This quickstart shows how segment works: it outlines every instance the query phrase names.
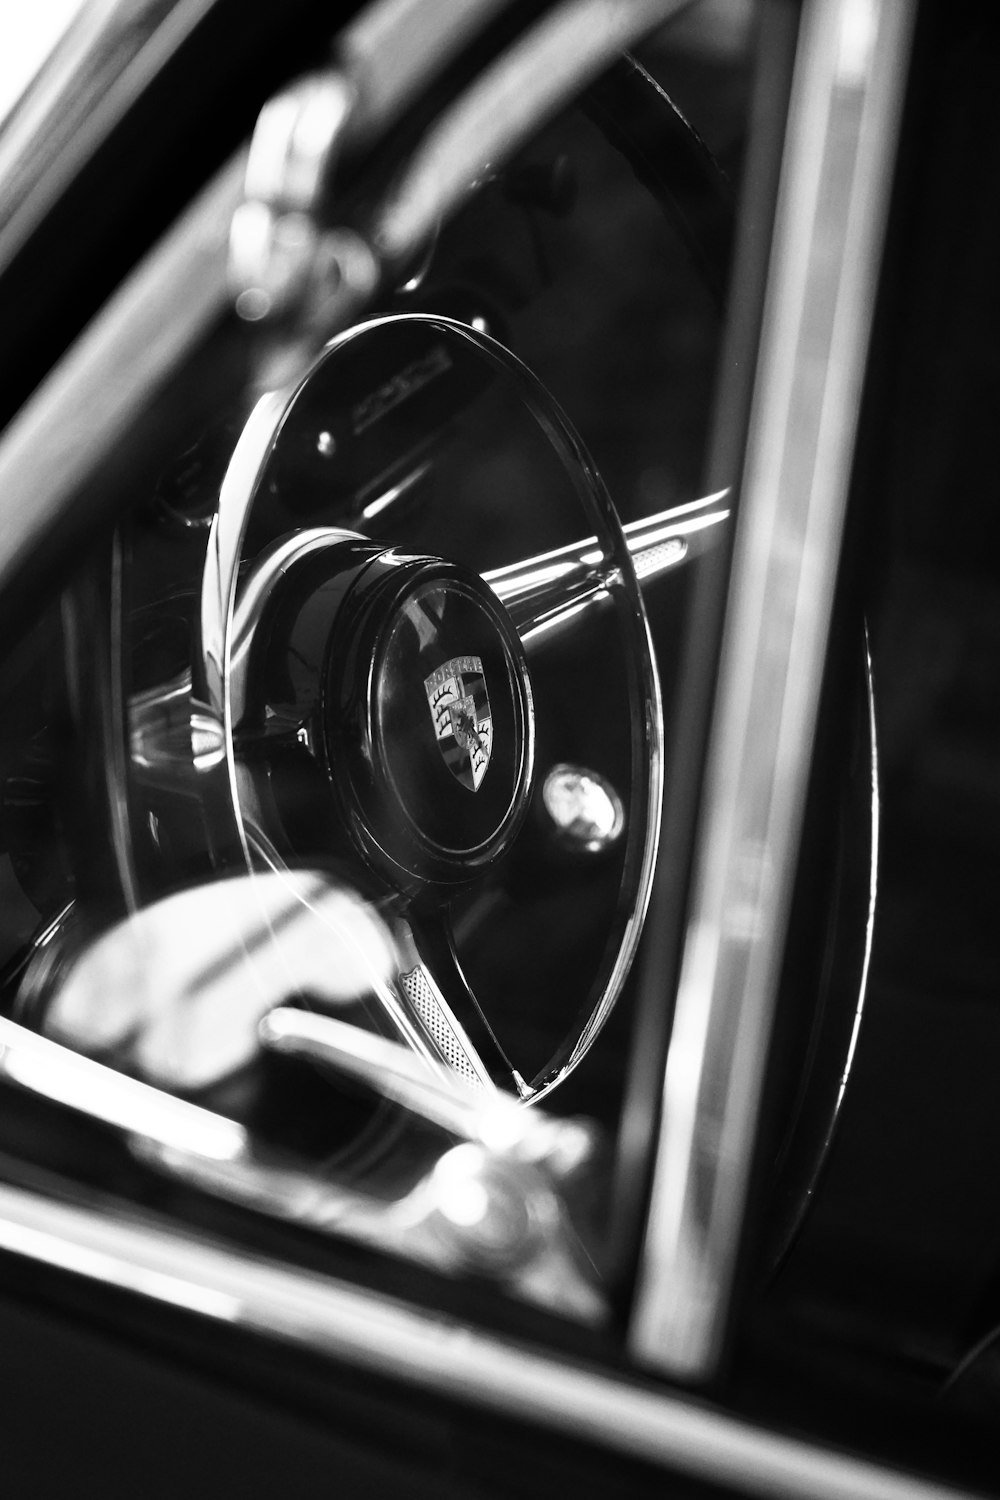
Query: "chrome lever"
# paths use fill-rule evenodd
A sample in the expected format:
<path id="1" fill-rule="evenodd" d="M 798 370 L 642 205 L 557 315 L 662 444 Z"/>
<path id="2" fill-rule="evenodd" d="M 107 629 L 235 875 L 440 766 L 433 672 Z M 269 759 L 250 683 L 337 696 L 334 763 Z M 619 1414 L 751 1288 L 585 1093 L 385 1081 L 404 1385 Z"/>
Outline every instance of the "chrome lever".
<path id="1" fill-rule="evenodd" d="M 328 1015 L 281 1007 L 262 1018 L 257 1031 L 263 1046 L 282 1054 L 307 1058 L 367 1084 L 382 1096 L 394 1100 L 425 1121 L 496 1154 L 545 1168 L 555 1179 L 566 1180 L 593 1158 L 599 1142 L 596 1130 L 588 1121 L 556 1119 L 528 1109 L 507 1095 L 473 1089 L 457 1075 L 448 1077 L 396 1042 Z"/>
<path id="2" fill-rule="evenodd" d="M 607 1309 L 596 1286 L 596 1272 L 569 1218 L 567 1194 L 583 1169 L 594 1162 L 600 1147 L 599 1132 L 589 1121 L 554 1119 L 498 1093 L 475 1090 L 458 1076 L 447 1078 L 396 1043 L 328 1016 L 282 1008 L 263 1018 L 258 1029 L 263 1045 L 285 1055 L 303 1057 L 364 1082 L 461 1141 L 443 1153 L 417 1187 L 396 1208 L 397 1219 L 408 1235 L 407 1254 L 418 1254 L 421 1239 L 452 1269 L 473 1271 L 505 1281 L 516 1294 L 589 1321 L 602 1320 Z"/>

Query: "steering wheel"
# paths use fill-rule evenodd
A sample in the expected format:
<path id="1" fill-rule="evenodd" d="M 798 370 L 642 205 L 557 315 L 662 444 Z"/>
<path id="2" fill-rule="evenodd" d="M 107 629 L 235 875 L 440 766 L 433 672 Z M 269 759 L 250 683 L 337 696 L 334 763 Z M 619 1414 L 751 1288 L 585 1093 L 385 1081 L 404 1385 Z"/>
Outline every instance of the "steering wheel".
<path id="1" fill-rule="evenodd" d="M 239 859 L 250 869 L 331 864 L 376 899 L 396 938 L 401 964 L 394 983 L 374 987 L 397 1034 L 430 1061 L 451 1066 L 475 1087 L 503 1087 L 528 1100 L 551 1090 L 588 1048 L 622 987 L 647 907 L 659 829 L 663 718 L 648 629 L 629 548 L 606 491 L 583 445 L 550 394 L 521 362 L 488 334 L 446 317 L 400 314 L 361 322 L 333 340 L 298 384 L 261 400 L 240 436 L 223 482 L 206 554 L 192 692 L 205 722 L 221 729 L 215 763 L 204 766 L 200 792 L 219 865 Z M 483 942 L 482 892 L 502 890 L 524 841 L 534 866 L 548 845 L 559 865 L 560 832 L 590 841 L 614 887 L 589 986 L 548 1053 L 529 1068 L 505 1046 L 503 1000 L 475 994 L 462 957 Z M 590 713 L 573 718 L 535 692 L 536 669 L 591 614 L 615 646 L 609 711 L 617 722 L 605 752 L 615 777 L 597 773 L 583 743 Z M 357 512 L 384 516 L 416 484 L 435 487 L 444 515 L 457 510 L 451 553 L 404 551 L 349 526 L 287 523 L 337 511 L 338 494 Z M 502 526 L 500 547 L 470 520 L 484 468 L 503 471 L 543 548 L 537 556 L 508 558 L 510 525 Z M 142 698 L 146 746 L 168 708 L 169 690 Z M 547 744 L 557 737 L 567 759 L 539 768 L 538 733 Z M 545 800 L 573 804 L 546 814 Z"/>

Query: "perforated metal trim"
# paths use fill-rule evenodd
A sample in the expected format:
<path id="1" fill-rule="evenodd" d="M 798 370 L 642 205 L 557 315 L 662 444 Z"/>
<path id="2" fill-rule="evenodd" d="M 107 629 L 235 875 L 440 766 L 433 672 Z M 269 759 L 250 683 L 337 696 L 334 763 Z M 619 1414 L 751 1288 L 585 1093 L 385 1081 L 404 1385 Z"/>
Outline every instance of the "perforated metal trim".
<path id="1" fill-rule="evenodd" d="M 422 968 L 418 967 L 399 975 L 399 984 L 404 996 L 413 1007 L 445 1061 L 468 1083 L 478 1088 L 482 1087 L 482 1081 L 470 1062 L 466 1051 L 444 1011 Z"/>
<path id="2" fill-rule="evenodd" d="M 682 538 L 669 538 L 643 550 L 634 560 L 636 576 L 641 579 L 649 575 L 657 573 L 677 563 L 687 550 L 687 544 Z"/>

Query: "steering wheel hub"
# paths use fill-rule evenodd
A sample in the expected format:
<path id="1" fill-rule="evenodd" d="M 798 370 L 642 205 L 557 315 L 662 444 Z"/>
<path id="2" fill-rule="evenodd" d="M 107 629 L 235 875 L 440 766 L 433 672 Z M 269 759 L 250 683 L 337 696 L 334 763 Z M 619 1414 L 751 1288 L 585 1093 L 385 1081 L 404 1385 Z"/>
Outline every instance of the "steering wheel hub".
<path id="1" fill-rule="evenodd" d="M 534 733 L 530 679 L 523 649 L 503 609 L 482 580 L 468 569 L 437 559 L 405 559 L 387 551 L 371 564 L 345 599 L 330 637 L 324 695 L 323 726 L 330 774 L 348 822 L 371 861 L 392 866 L 417 881 L 456 882 L 478 875 L 505 851 L 521 826 L 530 796 Z"/>

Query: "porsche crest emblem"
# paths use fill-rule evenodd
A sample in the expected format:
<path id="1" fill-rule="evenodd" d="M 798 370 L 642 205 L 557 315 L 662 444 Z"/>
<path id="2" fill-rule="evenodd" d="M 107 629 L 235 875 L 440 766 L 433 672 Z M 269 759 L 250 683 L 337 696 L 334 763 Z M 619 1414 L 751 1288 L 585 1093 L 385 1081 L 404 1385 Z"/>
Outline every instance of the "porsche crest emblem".
<path id="1" fill-rule="evenodd" d="M 493 724 L 481 657 L 463 656 L 450 659 L 424 680 L 424 684 L 438 747 L 447 767 L 459 782 L 474 792 L 478 790 L 489 766 L 493 740 Z"/>

